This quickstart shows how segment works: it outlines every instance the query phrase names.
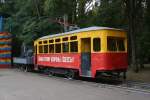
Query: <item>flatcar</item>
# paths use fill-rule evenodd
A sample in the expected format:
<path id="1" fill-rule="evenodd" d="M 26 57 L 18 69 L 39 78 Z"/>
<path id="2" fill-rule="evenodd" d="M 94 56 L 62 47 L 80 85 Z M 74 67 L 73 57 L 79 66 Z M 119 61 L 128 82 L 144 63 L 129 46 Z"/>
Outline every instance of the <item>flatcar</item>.
<path id="1" fill-rule="evenodd" d="M 64 74 L 68 77 L 72 77 L 72 78 L 76 76 L 86 77 L 97 78 L 97 77 L 106 75 L 107 76 L 118 76 L 123 75 L 124 78 L 126 78 L 125 74 L 127 70 L 128 65 L 127 54 L 127 35 L 125 31 L 121 29 L 112 28 L 106 27 L 100 27 L 94 26 L 96 27 L 90 27 L 76 30 L 68 32 L 52 35 L 44 36 L 34 41 L 34 59 L 35 69 L 38 70 L 43 70 L 47 71 L 51 74 L 59 73 Z"/>

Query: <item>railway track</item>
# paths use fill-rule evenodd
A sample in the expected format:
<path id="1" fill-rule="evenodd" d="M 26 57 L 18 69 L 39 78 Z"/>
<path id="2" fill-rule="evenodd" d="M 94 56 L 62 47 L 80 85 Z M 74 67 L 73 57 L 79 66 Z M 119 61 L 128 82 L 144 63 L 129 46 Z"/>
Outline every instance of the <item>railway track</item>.
<path id="1" fill-rule="evenodd" d="M 112 89 L 121 89 L 128 92 L 137 92 L 146 94 L 150 94 L 150 83 L 139 82 L 135 81 L 130 81 L 126 80 L 128 81 L 118 82 L 114 82 L 113 84 L 113 81 L 109 82 L 103 82 L 105 83 L 102 82 L 103 80 L 101 82 L 97 82 L 94 80 L 89 80 L 91 79 L 84 80 L 81 79 L 77 80 L 70 80 L 68 81 L 81 82 L 85 84 L 91 85 L 95 87 L 109 88 Z"/>
<path id="2" fill-rule="evenodd" d="M 85 82 L 82 82 L 86 84 L 91 83 L 90 85 L 91 85 L 104 88 L 117 89 L 121 89 L 128 92 L 137 92 L 146 94 L 150 94 L 150 84 L 148 83 L 140 82 L 130 81 L 126 81 L 122 83 L 118 84 L 106 83 L 98 83 L 92 82 L 86 81 L 88 82 L 83 81 Z"/>
<path id="3" fill-rule="evenodd" d="M 141 82 L 133 81 L 127 81 L 129 80 L 126 81 L 122 84 L 118 86 L 120 87 L 127 88 L 132 90 L 141 91 L 145 92 L 150 93 L 150 83 Z"/>
<path id="4" fill-rule="evenodd" d="M 63 81 L 67 81 L 75 83 L 81 83 L 92 86 L 97 87 L 107 88 L 114 89 L 121 89 L 128 92 L 138 92 L 146 94 L 150 94 L 150 83 L 139 82 L 135 81 L 128 81 L 130 80 L 122 81 L 123 82 L 119 81 L 120 82 L 113 81 L 103 82 L 103 80 L 99 81 L 87 78 L 86 80 L 86 78 L 82 79 L 83 78 L 75 79 L 69 79 L 62 77 L 55 75 L 57 76 L 51 76 L 40 73 L 32 73 L 35 74 L 42 76 L 49 77 Z"/>
<path id="5" fill-rule="evenodd" d="M 62 78 L 69 81 L 78 82 L 79 82 L 89 85 L 93 85 L 91 86 L 97 87 L 108 88 L 113 89 L 117 88 L 118 89 L 122 89 L 128 92 L 137 92 L 146 94 L 150 94 L 150 83 L 139 82 L 135 81 L 129 81 L 127 80 L 122 82 L 118 81 L 120 82 L 114 82 L 113 84 L 113 81 L 109 82 L 103 82 L 103 80 L 99 82 L 95 81 L 97 80 L 87 79 L 82 80 L 84 79 L 70 79 Z M 55 76 L 53 77 L 58 79 L 60 77 Z"/>

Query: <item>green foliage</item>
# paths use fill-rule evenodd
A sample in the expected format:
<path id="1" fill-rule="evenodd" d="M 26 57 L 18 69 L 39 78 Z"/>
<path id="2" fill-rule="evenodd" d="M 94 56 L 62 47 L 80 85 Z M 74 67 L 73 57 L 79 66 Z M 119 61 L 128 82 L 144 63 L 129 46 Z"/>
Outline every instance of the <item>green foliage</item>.
<path id="1" fill-rule="evenodd" d="M 15 38 L 22 42 L 25 42 L 26 44 L 33 45 L 33 41 L 42 36 L 52 34 L 63 32 L 63 26 L 59 24 L 54 20 L 57 18 L 61 18 L 62 19 L 64 15 L 68 15 L 68 22 L 72 24 L 78 24 L 79 27 L 96 26 L 94 25 L 103 26 L 121 28 L 128 29 L 129 25 L 128 18 L 128 14 L 125 12 L 129 12 L 130 8 L 125 6 L 128 6 L 124 3 L 129 0 L 99 0 L 100 4 L 100 6 L 95 6 L 92 10 L 88 11 L 86 11 L 87 3 L 93 1 L 91 0 L 23 0 L 12 0 L 11 2 L 4 4 L 0 4 L 0 13 L 6 13 L 11 16 L 5 20 L 5 30 L 10 31 L 12 31 L 11 32 Z M 150 41 L 149 37 L 150 27 L 150 0 L 143 0 L 142 4 L 138 4 L 137 9 L 140 12 L 137 12 L 136 17 L 137 21 L 136 22 L 136 32 L 137 46 L 141 48 L 140 49 L 138 55 L 142 56 L 146 56 L 148 57 L 150 53 Z M 145 52 L 141 52 L 141 50 L 145 50 Z M 146 6 L 141 6 L 144 4 Z M 11 27 L 11 29 L 8 28 Z"/>
<path id="2" fill-rule="evenodd" d="M 125 24 L 125 18 L 123 14 L 123 10 L 124 8 L 122 6 L 123 2 L 120 0 L 113 0 L 110 2 L 107 1 L 109 0 L 101 0 L 104 1 L 100 3 L 102 4 L 97 8 L 96 7 L 93 11 L 93 18 L 91 22 L 92 24 L 94 23 L 96 25 L 100 26 L 115 27 L 122 28 Z"/>
<path id="3" fill-rule="evenodd" d="M 69 19 L 68 17 L 69 22 L 75 22 L 76 14 L 76 8 L 77 4 L 76 0 L 46 0 L 44 4 L 44 7 L 45 15 L 48 15 L 52 17 L 58 17 L 56 18 L 64 16 L 65 14 L 68 15 Z"/>

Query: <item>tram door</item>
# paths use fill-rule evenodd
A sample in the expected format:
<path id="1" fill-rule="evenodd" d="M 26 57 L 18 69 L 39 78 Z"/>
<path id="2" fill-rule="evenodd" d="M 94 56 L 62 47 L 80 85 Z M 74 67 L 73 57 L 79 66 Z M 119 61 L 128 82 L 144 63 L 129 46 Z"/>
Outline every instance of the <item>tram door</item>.
<path id="1" fill-rule="evenodd" d="M 82 76 L 90 77 L 91 75 L 91 38 L 81 38 L 81 68 Z"/>

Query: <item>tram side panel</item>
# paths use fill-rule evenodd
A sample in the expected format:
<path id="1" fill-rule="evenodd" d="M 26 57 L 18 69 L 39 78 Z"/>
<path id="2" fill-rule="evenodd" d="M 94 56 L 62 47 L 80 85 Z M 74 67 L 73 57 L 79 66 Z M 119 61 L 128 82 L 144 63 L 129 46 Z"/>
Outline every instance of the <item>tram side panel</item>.
<path id="1" fill-rule="evenodd" d="M 37 65 L 44 67 L 48 67 L 61 68 L 66 68 L 75 69 L 79 70 L 80 68 L 80 54 L 78 53 L 73 53 L 71 54 L 38 54 L 37 57 Z"/>
<path id="2" fill-rule="evenodd" d="M 113 71 L 111 72 L 115 71 L 113 72 L 117 71 L 122 72 L 127 70 L 128 63 L 127 60 L 127 53 L 93 53 L 91 54 L 92 70 L 92 76 L 94 77 L 96 74 L 96 72 L 106 72 Z"/>

